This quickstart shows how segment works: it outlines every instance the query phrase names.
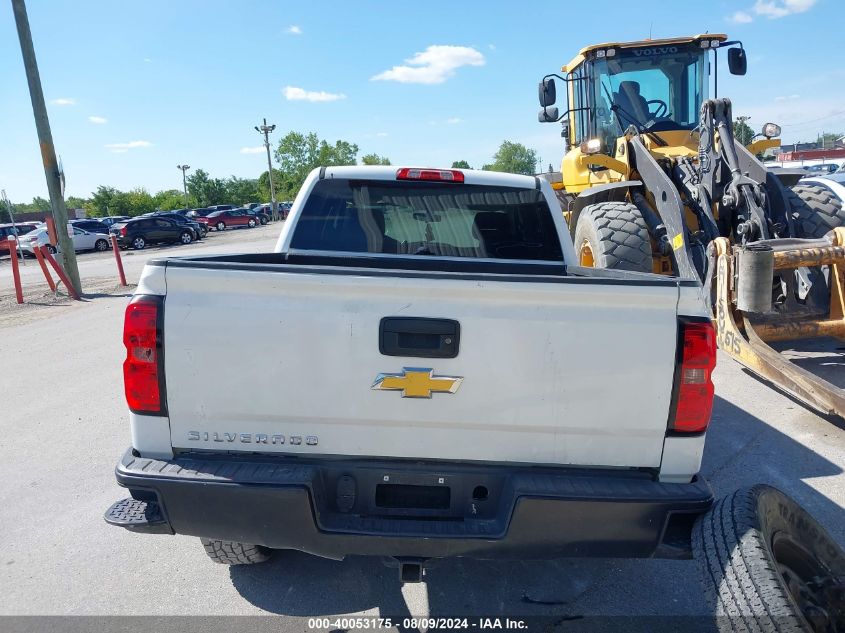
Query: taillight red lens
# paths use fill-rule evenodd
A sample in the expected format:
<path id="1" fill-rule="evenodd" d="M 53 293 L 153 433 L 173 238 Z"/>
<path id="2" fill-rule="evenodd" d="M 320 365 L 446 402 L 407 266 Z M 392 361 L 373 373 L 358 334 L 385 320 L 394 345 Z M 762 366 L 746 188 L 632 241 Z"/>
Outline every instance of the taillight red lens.
<path id="1" fill-rule="evenodd" d="M 127 228 L 128 227 L 124 226 L 120 228 L 120 235 L 125 237 L 127 234 Z"/>
<path id="2" fill-rule="evenodd" d="M 434 181 L 464 183 L 464 175 L 462 171 L 454 170 L 422 169 L 413 168 L 401 168 L 397 170 L 396 177 L 397 180 L 411 180 Z"/>
<path id="3" fill-rule="evenodd" d="M 714 328 L 710 322 L 681 323 L 682 359 L 678 378 L 679 384 L 672 430 L 687 433 L 697 433 L 705 431 L 710 421 L 714 395 L 714 386 L 712 382 L 712 373 L 716 363 L 716 345 Z"/>
<path id="4" fill-rule="evenodd" d="M 140 296 L 133 299 L 127 307 L 125 314 L 123 340 L 128 354 L 123 364 L 125 393 L 128 405 L 132 412 L 155 415 L 162 415 L 162 408 L 159 375 L 159 358 L 161 351 L 157 338 L 157 325 L 162 302 L 158 298 Z"/>

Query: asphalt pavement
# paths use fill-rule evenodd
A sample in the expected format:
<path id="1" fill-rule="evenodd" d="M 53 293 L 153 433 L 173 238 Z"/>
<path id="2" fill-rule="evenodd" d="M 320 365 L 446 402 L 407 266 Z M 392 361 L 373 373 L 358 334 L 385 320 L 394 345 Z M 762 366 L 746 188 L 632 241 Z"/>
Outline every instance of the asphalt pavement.
<path id="1" fill-rule="evenodd" d="M 0 421 L 0 527 L 3 545 L 0 555 L 0 615 L 225 615 L 278 614 L 280 630 L 303 630 L 306 616 L 348 614 L 437 616 L 476 615 L 580 617 L 650 615 L 706 615 L 694 561 L 608 559 L 501 563 L 446 560 L 429 569 L 423 584 L 401 586 L 396 571 L 371 558 L 349 558 L 341 563 L 290 552 L 279 552 L 268 565 L 229 568 L 210 562 L 195 537 L 138 535 L 105 525 L 102 512 L 125 493 L 114 482 L 113 466 L 130 441 L 122 384 L 122 317 L 129 293 L 119 293 L 50 308 L 39 318 L 0 326 L 0 382 L 3 394 Z M 721 353 L 715 379 L 717 395 L 702 471 L 720 495 L 757 482 L 771 483 L 795 497 L 845 546 L 845 432 L 841 423 L 820 417 L 750 375 Z M 171 254 L 270 250 L 280 225 L 271 225 L 247 234 L 211 236 L 204 244 L 166 249 Z M 113 274 L 111 252 L 79 259 L 83 277 Z M 144 260 L 162 253 L 158 248 L 124 258 L 130 281 L 136 281 Z M 6 294 L 8 269 L 0 269 Z"/>

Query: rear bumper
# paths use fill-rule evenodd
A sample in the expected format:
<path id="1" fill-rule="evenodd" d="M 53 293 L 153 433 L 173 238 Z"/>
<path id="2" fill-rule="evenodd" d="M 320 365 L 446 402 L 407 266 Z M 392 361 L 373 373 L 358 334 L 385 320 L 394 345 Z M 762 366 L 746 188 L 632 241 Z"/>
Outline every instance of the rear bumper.
<path id="1" fill-rule="evenodd" d="M 168 461 L 134 457 L 128 450 L 116 468 L 117 483 L 130 489 L 133 497 L 146 501 L 161 519 L 148 529 L 135 523 L 134 531 L 167 532 L 263 545 L 275 549 L 294 549 L 334 559 L 357 555 L 433 558 L 460 556 L 479 558 L 541 559 L 577 556 L 640 557 L 659 556 L 683 557 L 687 554 L 689 529 L 695 517 L 708 509 L 714 496 L 706 481 L 698 479 L 689 484 L 659 483 L 641 473 L 583 473 L 562 469 L 365 460 L 309 460 L 252 456 L 180 456 Z"/>

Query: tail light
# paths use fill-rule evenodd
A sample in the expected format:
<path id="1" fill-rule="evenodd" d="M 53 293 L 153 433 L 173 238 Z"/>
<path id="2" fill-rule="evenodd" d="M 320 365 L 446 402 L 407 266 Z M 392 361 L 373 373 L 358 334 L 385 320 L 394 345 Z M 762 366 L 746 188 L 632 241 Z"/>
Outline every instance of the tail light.
<path id="1" fill-rule="evenodd" d="M 127 234 L 127 228 L 126 226 L 122 226 L 119 231 L 121 236 L 125 237 Z"/>
<path id="2" fill-rule="evenodd" d="M 161 297 L 140 295 L 132 299 L 125 312 L 123 340 L 128 354 L 123 364 L 125 393 L 129 409 L 135 413 L 150 415 L 166 415 L 162 398 L 163 372 L 161 326 L 163 303 Z"/>
<path id="3" fill-rule="evenodd" d="M 676 380 L 677 392 L 675 398 L 674 414 L 670 426 L 673 431 L 684 433 L 699 433 L 706 430 L 711 417 L 714 394 L 714 386 L 712 382 L 712 373 L 716 363 L 716 349 L 715 334 L 712 322 L 682 322 L 680 334 L 680 363 Z"/>
<path id="4" fill-rule="evenodd" d="M 397 170 L 396 177 L 397 180 L 411 180 L 432 181 L 464 183 L 464 176 L 463 172 L 456 170 L 422 169 L 414 168 L 401 168 Z"/>

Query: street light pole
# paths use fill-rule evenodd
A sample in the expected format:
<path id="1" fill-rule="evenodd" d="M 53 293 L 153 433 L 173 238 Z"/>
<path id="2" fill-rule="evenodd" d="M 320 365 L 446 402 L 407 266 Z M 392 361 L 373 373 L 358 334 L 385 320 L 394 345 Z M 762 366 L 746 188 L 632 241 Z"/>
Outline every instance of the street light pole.
<path id="1" fill-rule="evenodd" d="M 12 0 L 12 6 L 17 28 L 33 111 L 50 200 L 53 219 L 56 227 L 58 245 L 61 251 L 64 270 L 76 294 L 82 295 L 81 283 L 73 242 L 67 230 L 67 210 L 63 196 L 60 170 L 57 160 L 35 55 L 29 23 L 24 0 Z"/>
<path id="2" fill-rule="evenodd" d="M 181 169 L 183 176 L 183 189 L 185 201 L 185 208 L 187 209 L 189 206 L 187 189 L 186 184 L 186 171 L 191 168 L 188 164 L 184 164 L 182 165 L 177 165 L 177 169 Z"/>
<path id="3" fill-rule="evenodd" d="M 279 219 L 277 208 L 274 185 L 272 177 L 272 166 L 270 150 L 269 135 L 275 128 L 275 124 L 271 125 L 268 125 L 265 117 L 261 126 L 255 126 L 255 130 L 264 135 L 264 144 L 266 149 L 268 165 L 268 174 L 271 196 L 271 216 L 275 222 Z"/>

